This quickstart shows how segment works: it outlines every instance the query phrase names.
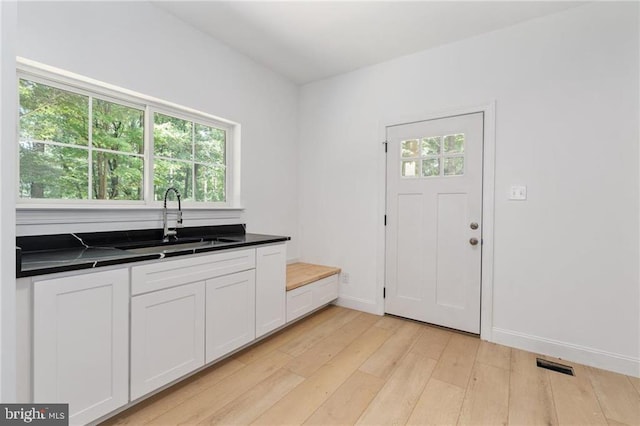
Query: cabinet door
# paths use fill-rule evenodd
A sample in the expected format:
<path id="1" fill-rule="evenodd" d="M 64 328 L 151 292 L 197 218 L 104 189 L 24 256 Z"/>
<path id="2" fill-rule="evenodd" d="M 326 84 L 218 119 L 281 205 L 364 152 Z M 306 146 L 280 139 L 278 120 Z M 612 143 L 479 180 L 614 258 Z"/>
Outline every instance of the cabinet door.
<path id="1" fill-rule="evenodd" d="M 129 293 L 128 269 L 85 274 L 69 277 L 34 282 L 34 402 L 69 403 L 70 424 L 86 424 L 128 403 L 128 315 Z"/>
<path id="2" fill-rule="evenodd" d="M 262 247 L 256 249 L 256 337 L 260 337 L 277 328 L 285 324 L 286 310 L 286 247 L 283 243 L 278 245 Z"/>
<path id="3" fill-rule="evenodd" d="M 213 279 L 206 281 L 206 362 L 208 363 L 254 340 L 255 336 L 255 270 L 250 270 Z"/>
<path id="4" fill-rule="evenodd" d="M 204 365 L 204 309 L 205 297 L 204 282 L 199 282 L 133 297 L 131 309 L 131 400 L 136 399 Z"/>
<path id="5" fill-rule="evenodd" d="M 290 322 L 314 310 L 315 308 L 314 303 L 313 284 L 308 284 L 287 292 L 286 297 L 287 322 Z"/>

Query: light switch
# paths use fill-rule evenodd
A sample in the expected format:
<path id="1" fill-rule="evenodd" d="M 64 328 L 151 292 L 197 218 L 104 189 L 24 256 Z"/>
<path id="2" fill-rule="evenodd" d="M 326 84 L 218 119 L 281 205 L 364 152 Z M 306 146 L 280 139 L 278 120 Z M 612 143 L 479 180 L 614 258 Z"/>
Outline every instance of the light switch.
<path id="1" fill-rule="evenodd" d="M 527 198 L 527 190 L 526 186 L 516 185 L 512 185 L 510 189 L 510 195 L 509 199 L 512 200 L 526 200 Z"/>

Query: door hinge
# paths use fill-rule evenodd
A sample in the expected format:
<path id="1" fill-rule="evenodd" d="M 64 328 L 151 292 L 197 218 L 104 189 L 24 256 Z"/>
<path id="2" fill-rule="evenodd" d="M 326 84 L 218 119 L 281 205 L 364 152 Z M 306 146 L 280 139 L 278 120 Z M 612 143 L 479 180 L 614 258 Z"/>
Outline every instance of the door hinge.
<path id="1" fill-rule="evenodd" d="M 386 287 L 383 287 L 383 298 L 386 298 Z"/>
<path id="2" fill-rule="evenodd" d="M 385 152 L 386 154 L 388 150 L 388 143 L 389 142 L 385 141 L 383 142 L 382 142 L 384 146 Z"/>
<path id="3" fill-rule="evenodd" d="M 385 213 L 384 218 L 384 226 L 387 226 L 387 216 Z"/>

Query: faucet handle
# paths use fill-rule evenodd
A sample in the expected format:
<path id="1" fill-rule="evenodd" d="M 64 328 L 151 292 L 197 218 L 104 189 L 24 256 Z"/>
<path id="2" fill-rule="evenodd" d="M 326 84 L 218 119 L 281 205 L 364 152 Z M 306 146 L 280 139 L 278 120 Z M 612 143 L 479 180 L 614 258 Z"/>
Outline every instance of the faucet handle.
<path id="1" fill-rule="evenodd" d="M 176 224 L 176 228 L 182 228 L 183 226 L 183 224 L 182 211 L 178 211 L 177 214 Z"/>

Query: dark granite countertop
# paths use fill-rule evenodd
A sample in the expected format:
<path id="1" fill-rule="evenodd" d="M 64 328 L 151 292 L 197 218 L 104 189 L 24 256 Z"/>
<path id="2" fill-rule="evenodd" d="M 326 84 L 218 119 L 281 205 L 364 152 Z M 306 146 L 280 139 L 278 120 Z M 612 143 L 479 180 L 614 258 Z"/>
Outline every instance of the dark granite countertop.
<path id="1" fill-rule="evenodd" d="M 178 239 L 166 243 L 162 242 L 163 229 L 119 231 L 92 233 L 80 233 L 16 237 L 16 277 L 24 277 L 128 263 L 230 249 L 286 241 L 291 237 L 245 233 L 245 225 L 225 225 L 220 226 L 181 228 L 178 232 Z"/>

